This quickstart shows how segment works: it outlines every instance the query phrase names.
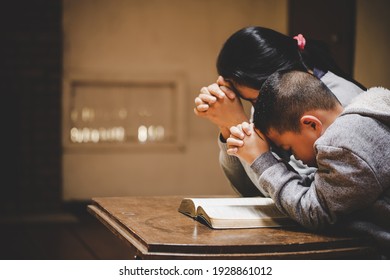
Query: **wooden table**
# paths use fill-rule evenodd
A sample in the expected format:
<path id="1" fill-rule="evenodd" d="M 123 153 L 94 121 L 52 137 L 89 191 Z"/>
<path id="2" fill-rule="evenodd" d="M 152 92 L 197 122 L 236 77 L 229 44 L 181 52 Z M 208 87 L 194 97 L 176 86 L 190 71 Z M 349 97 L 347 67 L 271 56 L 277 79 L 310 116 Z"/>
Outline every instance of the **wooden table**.
<path id="1" fill-rule="evenodd" d="M 271 228 L 215 230 L 178 212 L 178 207 L 183 197 L 177 196 L 158 196 L 154 197 L 118 197 L 94 198 L 87 209 L 94 215 L 128 246 L 131 254 L 135 259 L 364 259 L 377 258 L 377 252 L 370 240 L 362 237 L 336 233 L 323 235 L 311 233 L 300 227 L 284 228 Z"/>

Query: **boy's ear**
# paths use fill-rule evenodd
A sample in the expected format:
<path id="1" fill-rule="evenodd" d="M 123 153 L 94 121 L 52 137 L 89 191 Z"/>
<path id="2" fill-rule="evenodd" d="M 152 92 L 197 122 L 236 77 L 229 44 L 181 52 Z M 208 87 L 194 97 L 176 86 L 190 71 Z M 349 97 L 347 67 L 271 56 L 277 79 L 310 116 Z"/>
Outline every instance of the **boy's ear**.
<path id="1" fill-rule="evenodd" d="M 323 125 L 321 121 L 316 117 L 312 115 L 305 115 L 301 117 L 300 121 L 301 129 L 307 129 L 312 130 L 318 134 L 319 135 L 323 134 L 322 133 Z"/>

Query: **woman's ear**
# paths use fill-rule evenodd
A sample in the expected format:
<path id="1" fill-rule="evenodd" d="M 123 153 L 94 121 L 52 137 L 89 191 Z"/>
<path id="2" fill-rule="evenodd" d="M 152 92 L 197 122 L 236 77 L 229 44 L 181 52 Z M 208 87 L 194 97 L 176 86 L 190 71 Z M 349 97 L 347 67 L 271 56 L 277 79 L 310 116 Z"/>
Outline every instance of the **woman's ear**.
<path id="1" fill-rule="evenodd" d="M 301 117 L 300 121 L 301 129 L 306 129 L 314 131 L 319 136 L 322 134 L 323 126 L 322 122 L 316 117 L 312 115 L 305 115 Z"/>

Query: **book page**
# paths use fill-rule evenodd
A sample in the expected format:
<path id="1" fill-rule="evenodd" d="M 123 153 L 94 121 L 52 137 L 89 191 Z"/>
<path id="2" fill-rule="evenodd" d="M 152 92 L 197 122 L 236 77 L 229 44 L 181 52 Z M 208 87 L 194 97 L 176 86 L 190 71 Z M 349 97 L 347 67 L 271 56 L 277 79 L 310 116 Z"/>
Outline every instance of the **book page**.
<path id="1" fill-rule="evenodd" d="M 202 205 L 267 205 L 274 204 L 273 200 L 271 198 L 259 197 L 237 197 L 233 198 L 186 198 L 183 200 L 191 200 L 193 203 L 196 210 L 198 206 Z"/>
<path id="2" fill-rule="evenodd" d="M 222 205 L 209 205 L 199 206 L 198 210 L 200 218 L 206 221 L 209 226 L 216 229 L 239 228 L 275 227 L 288 226 L 293 224 L 292 220 L 279 211 L 274 204 L 272 205 L 260 205 L 254 206 L 250 205 L 248 206 L 232 205 L 228 206 Z"/>
<path id="3" fill-rule="evenodd" d="M 210 218 L 219 219 L 232 219 L 236 220 L 247 219 L 256 219 L 279 218 L 286 216 L 278 210 L 274 204 L 271 205 L 252 206 L 228 205 L 205 205 L 201 206 L 205 212 Z"/>
<path id="4" fill-rule="evenodd" d="M 180 202 L 182 203 L 179 205 L 178 211 L 193 218 L 195 218 L 197 214 L 196 212 L 197 210 L 197 206 L 195 206 L 194 202 L 190 199 L 184 199 Z"/>

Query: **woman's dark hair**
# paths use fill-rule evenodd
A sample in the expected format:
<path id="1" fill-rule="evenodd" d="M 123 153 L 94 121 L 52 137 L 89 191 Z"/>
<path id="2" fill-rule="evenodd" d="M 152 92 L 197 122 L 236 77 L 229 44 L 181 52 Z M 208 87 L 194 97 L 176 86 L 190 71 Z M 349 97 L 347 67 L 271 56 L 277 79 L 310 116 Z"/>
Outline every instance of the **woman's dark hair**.
<path id="1" fill-rule="evenodd" d="M 306 44 L 303 51 L 298 48 L 297 41 L 293 38 L 268 28 L 254 26 L 250 26 L 242 29 L 233 34 L 224 44 L 219 54 L 217 61 L 217 68 L 218 74 L 239 84 L 247 86 L 256 89 L 260 89 L 264 81 L 273 73 L 277 71 L 295 70 L 302 71 L 314 70 L 314 68 L 323 72 L 330 71 L 362 87 L 361 85 L 346 75 L 337 65 L 331 56 L 326 44 L 320 41 L 312 40 L 306 38 Z"/>

